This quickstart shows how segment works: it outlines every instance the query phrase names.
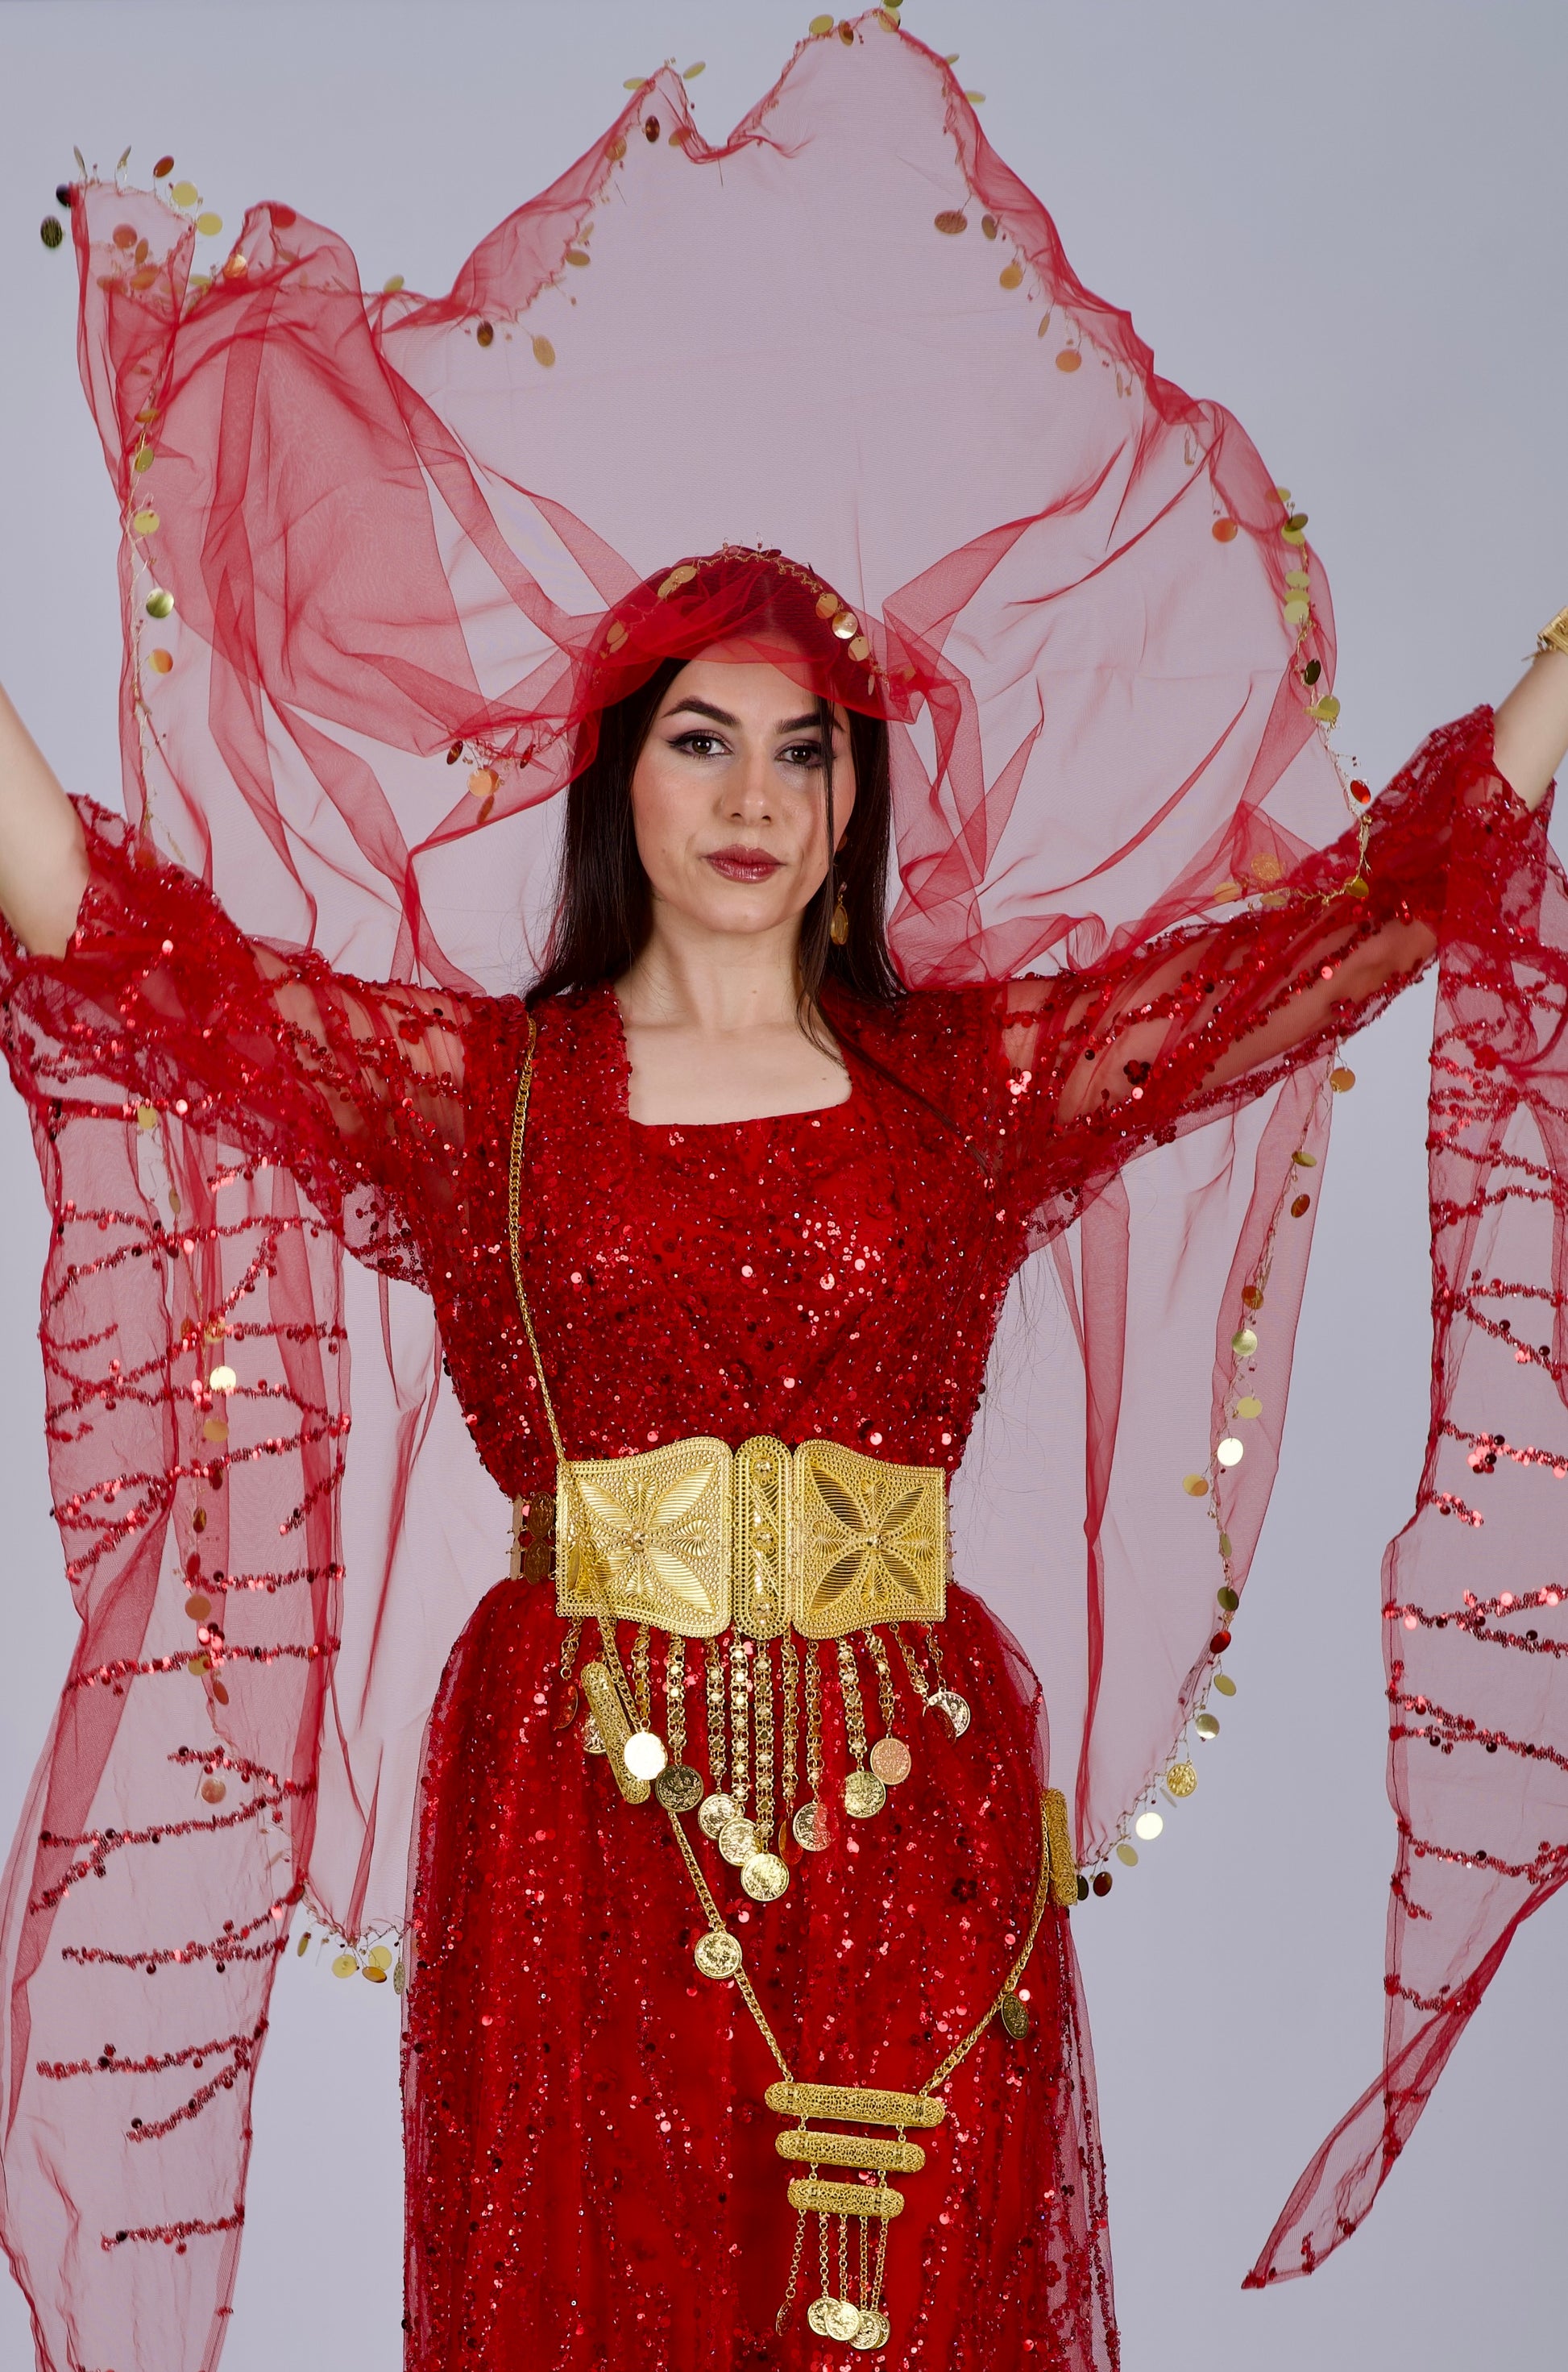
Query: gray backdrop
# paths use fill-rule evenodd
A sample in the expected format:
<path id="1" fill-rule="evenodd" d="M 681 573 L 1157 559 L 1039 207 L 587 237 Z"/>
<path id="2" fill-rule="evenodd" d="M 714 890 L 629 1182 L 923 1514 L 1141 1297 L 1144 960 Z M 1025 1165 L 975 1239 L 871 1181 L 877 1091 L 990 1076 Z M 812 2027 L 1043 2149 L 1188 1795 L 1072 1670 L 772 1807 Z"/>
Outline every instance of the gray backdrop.
<path id="1" fill-rule="evenodd" d="M 1555 1907 L 1521 1936 L 1369 2226 L 1312 2281 L 1243 2297 L 1237 2281 L 1308 2151 L 1376 2068 L 1390 1820 L 1384 1796 L 1377 1557 L 1408 1510 L 1423 1435 L 1428 1337 L 1422 1141 L 1428 999 L 1417 991 L 1360 1043 L 1326 1184 L 1282 1475 L 1230 1667 L 1241 1687 L 1199 1795 L 1112 1894 L 1076 1921 L 1095 2024 L 1128 2372 L 1314 2372 L 1419 2363 L 1429 2372 L 1561 2362 L 1556 2139 L 1568 2099 L 1559 2006 L 1563 1928 Z M 906 21 L 983 91 L 989 135 L 1051 206 L 1079 273 L 1132 312 L 1167 373 L 1230 404 L 1312 517 L 1342 628 L 1340 747 L 1381 779 L 1427 727 L 1506 688 L 1538 623 L 1568 598 L 1568 211 L 1562 144 L 1568 20 L 1560 0 L 907 0 Z M 10 0 L 0 11 L 0 669 L 69 785 L 117 799 L 115 506 L 74 377 L 71 266 L 36 237 L 74 143 L 109 169 L 129 140 L 139 173 L 167 146 L 232 224 L 252 196 L 283 196 L 350 237 L 370 286 L 400 270 L 416 288 L 444 289 L 473 240 L 588 145 L 621 104 L 621 80 L 664 59 L 708 61 L 695 95 L 709 134 L 725 131 L 772 78 L 814 9 L 804 0 L 561 0 L 429 7 Z M 265 2372 L 305 2359 L 391 2372 L 400 2359 L 400 2180 L 394 2002 L 288 1957 L 258 2088 L 249 2235 L 225 2372 Z M 9 1832 L 70 1647 L 71 1620 L 47 1505 L 34 1323 L 44 1225 L 20 1108 L 0 1091 L 0 1503 L 5 1512 L 0 1824 Z M 21 2296 L 0 2287 L 0 2368 L 31 2362 Z"/>

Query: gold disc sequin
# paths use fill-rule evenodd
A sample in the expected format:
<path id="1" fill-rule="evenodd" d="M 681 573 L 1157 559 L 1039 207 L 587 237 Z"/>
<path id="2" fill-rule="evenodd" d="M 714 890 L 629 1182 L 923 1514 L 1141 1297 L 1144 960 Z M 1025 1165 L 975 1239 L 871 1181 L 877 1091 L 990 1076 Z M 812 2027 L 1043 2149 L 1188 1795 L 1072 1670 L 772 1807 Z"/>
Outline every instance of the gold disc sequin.
<path id="1" fill-rule="evenodd" d="M 668 1763 L 654 1780 L 655 1792 L 661 1804 L 677 1812 L 690 1811 L 703 1800 L 704 1784 L 701 1774 L 694 1768 L 682 1762 Z"/>
<path id="2" fill-rule="evenodd" d="M 733 1866 L 740 1867 L 759 1852 L 759 1841 L 756 1826 L 745 1816 L 738 1816 L 725 1822 L 718 1834 L 717 1841 L 719 1850 L 724 1858 Z"/>
<path id="3" fill-rule="evenodd" d="M 912 1766 L 912 1758 L 910 1748 L 902 1739 L 889 1735 L 877 1739 L 870 1750 L 869 1761 L 872 1771 L 884 1785 L 890 1786 L 901 1784 L 909 1775 Z"/>
<path id="4" fill-rule="evenodd" d="M 728 1794 L 715 1793 L 707 1796 L 701 1803 L 698 1813 L 699 1827 L 708 1838 L 716 1841 L 721 1831 L 727 1822 L 741 1817 L 742 1808 L 736 1798 Z"/>
<path id="5" fill-rule="evenodd" d="M 1179 1798 L 1190 1796 L 1196 1789 L 1198 1783 L 1198 1773 L 1193 1764 L 1186 1761 L 1179 1761 L 1168 1767 L 1166 1773 L 1166 1785 L 1171 1796 Z"/>
<path id="6" fill-rule="evenodd" d="M 887 1790 L 880 1779 L 871 1771 L 854 1770 L 845 1778 L 842 1794 L 845 1810 L 853 1817 L 859 1819 L 870 1818 L 882 1810 L 887 1799 Z"/>
<path id="7" fill-rule="evenodd" d="M 741 1966 L 743 1955 L 739 1941 L 726 1930 L 707 1930 L 696 1942 L 693 1955 L 697 1967 L 702 1973 L 716 1981 L 733 1976 Z"/>
<path id="8" fill-rule="evenodd" d="M 1030 2021 L 1028 2006 L 1013 1990 L 1004 1991 L 1001 2000 L 1000 2014 L 1003 2025 L 1009 2037 L 1016 2041 L 1023 2040 L 1028 2033 Z"/>
<path id="9" fill-rule="evenodd" d="M 962 1738 L 970 1725 L 971 1712 L 966 1700 L 955 1690 L 944 1688 L 932 1692 L 925 1701 L 925 1711 L 936 1710 L 947 1718 L 954 1738 Z"/>
<path id="10" fill-rule="evenodd" d="M 741 1866 L 740 1874 L 743 1889 L 755 1901 L 767 1903 L 775 1901 L 786 1891 L 790 1881 L 788 1866 L 778 1855 L 767 1850 L 760 1850 L 752 1855 Z"/>
<path id="11" fill-rule="evenodd" d="M 796 1841 L 806 1850 L 815 1852 L 826 1851 L 833 1843 L 833 1828 L 831 1816 L 827 1807 L 819 1801 L 811 1801 L 802 1806 L 796 1811 L 791 1825 Z"/>

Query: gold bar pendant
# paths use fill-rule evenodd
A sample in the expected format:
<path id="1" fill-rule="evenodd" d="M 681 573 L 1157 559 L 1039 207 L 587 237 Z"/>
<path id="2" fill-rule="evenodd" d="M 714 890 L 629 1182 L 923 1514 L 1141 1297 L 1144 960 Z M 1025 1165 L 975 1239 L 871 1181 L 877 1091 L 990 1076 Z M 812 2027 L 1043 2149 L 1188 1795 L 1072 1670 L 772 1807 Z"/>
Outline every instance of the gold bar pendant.
<path id="1" fill-rule="evenodd" d="M 770 2086 L 765 2095 L 766 2105 L 777 2113 L 793 2119 L 812 2117 L 843 2122 L 920 2129 L 934 2127 L 945 2122 L 945 2102 L 930 2095 L 780 2081 Z"/>
<path id="2" fill-rule="evenodd" d="M 925 2152 L 919 2145 L 900 2140 L 885 2140 L 852 2134 L 807 2131 L 796 2128 L 777 2134 L 774 2148 L 783 2158 L 807 2162 L 814 2167 L 825 2165 L 903 2174 L 920 2172 L 925 2162 Z"/>
<path id="3" fill-rule="evenodd" d="M 631 1735 L 610 1674 L 604 1663 L 595 1660 L 583 1667 L 579 1679 L 620 1791 L 629 1803 L 645 1803 L 650 1794 L 650 1782 L 634 1777 L 626 1767 L 623 1750 Z"/>
<path id="4" fill-rule="evenodd" d="M 889 2187 L 819 2181 L 798 2179 L 788 2184 L 788 2203 L 798 2212 L 889 2221 L 902 2213 L 904 2203 L 900 2193 Z"/>

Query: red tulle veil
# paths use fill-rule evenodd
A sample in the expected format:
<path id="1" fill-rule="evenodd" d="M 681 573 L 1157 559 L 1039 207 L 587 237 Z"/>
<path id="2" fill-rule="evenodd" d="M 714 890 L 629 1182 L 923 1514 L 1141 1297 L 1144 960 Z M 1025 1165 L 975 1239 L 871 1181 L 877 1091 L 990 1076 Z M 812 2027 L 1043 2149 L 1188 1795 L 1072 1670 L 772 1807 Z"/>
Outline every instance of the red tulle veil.
<path id="1" fill-rule="evenodd" d="M 810 40 L 722 147 L 703 140 L 673 72 L 653 77 L 583 158 L 481 243 L 445 297 L 366 293 L 344 241 L 274 201 L 253 206 L 225 264 L 193 278 L 193 226 L 159 196 L 91 180 L 74 192 L 83 375 L 124 520 L 123 791 L 133 835 L 207 878 L 240 925 L 366 977 L 504 991 L 527 985 L 551 896 L 559 792 L 587 756 L 594 711 L 668 656 L 719 640 L 890 722 L 898 863 L 889 943 L 912 986 L 1081 966 L 1251 897 L 1344 829 L 1348 799 L 1331 752 L 1333 630 L 1325 577 L 1288 503 L 1235 419 L 1162 379 L 1128 319 L 1077 282 L 1043 206 L 995 155 L 943 63 L 880 9 Z M 178 1117 L 145 1119 L 24 963 L 11 983 L 8 1052 L 30 1103 L 55 1235 L 43 1292 L 52 1476 L 83 1635 L 11 1861 L 4 1909 L 5 2228 L 51 2363 L 203 2365 L 240 2239 L 250 2084 L 277 1957 L 299 1902 L 358 1938 L 398 1926 L 424 1723 L 451 1641 L 504 1564 L 507 1518 L 444 1381 L 430 1309 L 352 1209 L 355 1264 L 286 1176 Z M 1568 1454 L 1561 1429 L 1563 913 L 1561 878 L 1539 855 L 1500 878 L 1495 848 L 1456 826 L 1434 1067 L 1434 1421 L 1417 1508 L 1386 1563 L 1396 1841 L 1386 2070 L 1304 2178 L 1252 2278 L 1308 2271 L 1363 2215 L 1515 1929 L 1568 1868 L 1551 1539 Z M 1270 1495 L 1315 1209 L 1292 1148 L 1325 1153 L 1332 1093 L 1319 1061 L 1246 1107 L 1153 1149 L 1042 1248 L 1010 1303 L 975 1469 L 1007 1473 L 1009 1516 L 960 1479 L 958 1550 L 1037 1662 L 1083 1861 L 1109 1854 L 1209 1702 L 1217 1588 L 1242 1589 Z M 212 1311 L 275 1343 L 289 1389 L 251 1436 L 215 1447 L 199 1378 Z M 190 1575 L 217 1558 L 230 1594 L 221 1691 L 191 1656 Z M 1265 1415 L 1241 1465 L 1215 1466 L 1246 1322 Z M 180 1477 L 222 1458 L 224 1540 L 192 1541 L 178 1515 Z M 168 2115 L 128 2129 L 113 2081 L 122 2064 L 168 2070 Z M 837 657 L 809 657 L 796 606 L 830 625 Z M 226 1771 L 250 1774 L 242 1809 L 202 1792 Z"/>

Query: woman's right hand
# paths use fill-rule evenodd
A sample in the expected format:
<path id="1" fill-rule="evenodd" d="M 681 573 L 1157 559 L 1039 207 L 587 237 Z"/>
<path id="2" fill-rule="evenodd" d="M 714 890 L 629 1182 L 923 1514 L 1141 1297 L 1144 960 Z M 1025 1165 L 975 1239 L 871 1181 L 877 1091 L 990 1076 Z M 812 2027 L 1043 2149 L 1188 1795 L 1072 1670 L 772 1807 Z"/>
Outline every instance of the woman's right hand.
<path id="1" fill-rule="evenodd" d="M 84 836 L 75 808 L 4 691 L 0 687 L 0 911 L 22 947 L 34 955 L 64 955 L 73 934 L 88 874 Z"/>

